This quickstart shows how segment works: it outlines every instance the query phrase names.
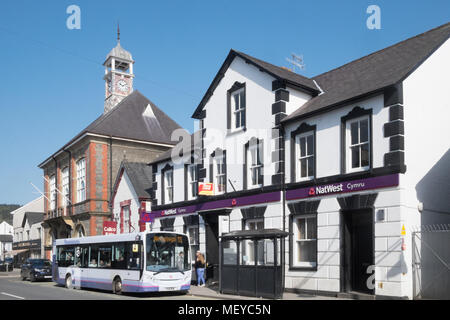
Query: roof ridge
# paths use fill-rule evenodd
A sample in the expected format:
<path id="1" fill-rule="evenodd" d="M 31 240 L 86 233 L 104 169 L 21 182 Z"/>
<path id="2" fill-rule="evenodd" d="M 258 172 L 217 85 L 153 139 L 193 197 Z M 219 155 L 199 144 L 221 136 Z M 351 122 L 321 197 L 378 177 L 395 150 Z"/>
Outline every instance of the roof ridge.
<path id="1" fill-rule="evenodd" d="M 389 46 L 376 51 L 346 63 L 340 66 L 322 73 L 314 76 L 315 77 L 310 78 L 311 80 L 315 80 L 319 77 L 324 75 L 342 68 L 348 65 L 356 62 L 363 59 L 384 51 L 388 49 L 401 44 L 412 39 L 423 36 L 428 33 L 431 32 L 450 26 L 450 22 L 447 22 L 447 23 L 434 28 L 414 36 L 401 41 L 395 43 Z"/>
<path id="2" fill-rule="evenodd" d="M 303 78 L 307 80 L 311 80 L 313 79 L 300 74 L 294 72 L 289 69 L 278 66 L 271 63 L 267 61 L 263 60 L 260 59 L 246 53 L 234 49 L 230 49 L 237 53 L 246 55 L 256 60 L 263 62 L 279 69 L 290 73 L 296 76 L 302 77 Z"/>

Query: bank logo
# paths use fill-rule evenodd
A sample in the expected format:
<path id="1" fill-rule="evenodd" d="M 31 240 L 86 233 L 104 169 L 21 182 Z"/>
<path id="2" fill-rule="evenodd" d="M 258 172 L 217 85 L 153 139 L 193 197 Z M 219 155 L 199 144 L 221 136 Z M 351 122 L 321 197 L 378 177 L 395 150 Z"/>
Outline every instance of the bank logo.
<path id="1" fill-rule="evenodd" d="M 313 187 L 309 189 L 309 194 L 310 196 L 315 195 L 315 191 Z"/>

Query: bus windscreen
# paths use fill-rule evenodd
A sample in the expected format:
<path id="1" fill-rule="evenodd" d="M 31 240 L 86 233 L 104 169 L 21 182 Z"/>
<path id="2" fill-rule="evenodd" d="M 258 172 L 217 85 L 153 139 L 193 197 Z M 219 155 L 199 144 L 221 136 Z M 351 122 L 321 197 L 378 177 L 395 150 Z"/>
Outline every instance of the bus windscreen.
<path id="1" fill-rule="evenodd" d="M 146 240 L 146 270 L 154 272 L 182 272 L 190 270 L 188 237 L 182 235 L 165 233 L 157 234 L 148 234 Z"/>

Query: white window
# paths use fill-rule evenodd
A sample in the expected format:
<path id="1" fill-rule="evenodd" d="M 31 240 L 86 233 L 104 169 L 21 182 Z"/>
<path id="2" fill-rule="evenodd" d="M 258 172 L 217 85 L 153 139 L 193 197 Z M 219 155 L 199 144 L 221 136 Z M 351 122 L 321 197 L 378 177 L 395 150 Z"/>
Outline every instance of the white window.
<path id="1" fill-rule="evenodd" d="M 346 126 L 346 131 L 347 135 L 346 139 L 347 145 L 347 172 L 365 170 L 369 169 L 370 163 L 370 139 L 369 118 L 368 116 L 360 118 L 354 119 L 347 121 Z"/>
<path id="2" fill-rule="evenodd" d="M 172 203 L 173 201 L 173 170 L 167 170 L 169 171 L 165 171 L 164 176 L 165 188 L 164 193 L 165 191 L 165 198 L 164 196 L 165 201 L 163 202 L 168 203 Z"/>
<path id="3" fill-rule="evenodd" d="M 243 240 L 242 245 L 241 264 L 246 265 L 255 265 L 255 242 L 252 240 Z M 264 219 L 249 219 L 245 221 L 245 230 L 260 230 L 264 229 Z M 258 260 L 264 259 L 264 242 L 257 242 Z"/>
<path id="4" fill-rule="evenodd" d="M 261 142 L 256 144 L 250 144 L 248 151 L 248 166 L 249 170 L 248 172 L 249 176 L 248 177 L 249 185 L 253 187 L 262 186 L 263 184 L 263 168 L 262 161 L 261 146 Z"/>
<path id="5" fill-rule="evenodd" d="M 294 239 L 293 243 L 294 247 L 292 251 L 293 251 L 293 263 L 295 266 L 306 267 L 312 267 L 316 266 L 317 256 L 317 220 L 316 215 L 303 215 L 301 216 L 296 216 L 293 220 L 293 235 Z"/>
<path id="6" fill-rule="evenodd" d="M 314 179 L 315 169 L 314 162 L 315 164 L 314 153 L 314 135 L 313 131 L 308 133 L 300 134 L 295 137 L 296 141 L 296 177 L 297 181 L 301 180 L 305 180 Z"/>
<path id="7" fill-rule="evenodd" d="M 128 204 L 127 206 L 123 206 L 123 233 L 129 233 L 131 228 L 130 226 L 131 224 L 130 211 L 130 207 Z"/>
<path id="8" fill-rule="evenodd" d="M 56 206 L 56 176 L 54 175 L 53 174 L 50 178 L 50 210 L 55 210 Z"/>
<path id="9" fill-rule="evenodd" d="M 188 167 L 188 189 L 189 187 L 188 193 L 188 197 L 189 199 L 193 199 L 197 196 L 198 192 L 198 185 L 197 168 L 196 164 L 190 164 Z"/>
<path id="10" fill-rule="evenodd" d="M 69 204 L 69 169 L 70 168 L 66 167 L 62 170 L 62 190 L 64 198 L 63 203 L 64 207 L 67 207 Z"/>
<path id="11" fill-rule="evenodd" d="M 84 157 L 83 159 L 79 160 L 76 165 L 77 169 L 77 202 L 80 202 L 86 200 L 86 162 Z"/>
<path id="12" fill-rule="evenodd" d="M 225 159 L 224 155 L 219 155 L 221 156 L 217 156 L 214 158 L 215 174 L 215 182 L 214 180 L 215 188 L 215 193 L 217 194 L 221 194 L 225 192 L 226 183 L 225 164 Z"/>
<path id="13" fill-rule="evenodd" d="M 245 108 L 246 104 L 245 97 L 245 88 L 243 88 L 236 91 L 231 94 L 231 100 L 232 122 L 232 129 L 234 130 L 245 127 Z"/>

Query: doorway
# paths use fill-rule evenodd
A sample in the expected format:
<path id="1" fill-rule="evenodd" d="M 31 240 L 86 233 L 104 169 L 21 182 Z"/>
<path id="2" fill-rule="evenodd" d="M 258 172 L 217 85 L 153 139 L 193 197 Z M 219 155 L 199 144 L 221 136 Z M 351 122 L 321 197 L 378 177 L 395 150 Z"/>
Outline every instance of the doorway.
<path id="1" fill-rule="evenodd" d="M 206 280 L 211 284 L 219 281 L 219 276 L 219 220 L 218 222 L 219 215 L 214 213 L 204 214 L 205 230 L 206 252 L 206 260 L 208 264 L 206 268 Z"/>
<path id="2" fill-rule="evenodd" d="M 342 285 L 345 292 L 353 292 L 369 294 L 374 294 L 374 289 L 370 278 L 374 271 L 369 267 L 374 265 L 374 234 L 373 209 L 362 209 L 358 210 L 342 211 L 342 220 L 343 259 L 343 278 Z"/>

